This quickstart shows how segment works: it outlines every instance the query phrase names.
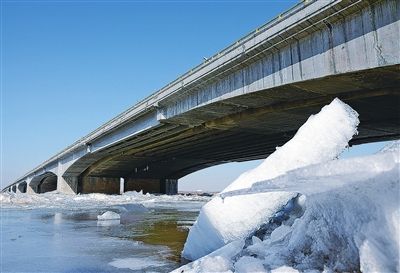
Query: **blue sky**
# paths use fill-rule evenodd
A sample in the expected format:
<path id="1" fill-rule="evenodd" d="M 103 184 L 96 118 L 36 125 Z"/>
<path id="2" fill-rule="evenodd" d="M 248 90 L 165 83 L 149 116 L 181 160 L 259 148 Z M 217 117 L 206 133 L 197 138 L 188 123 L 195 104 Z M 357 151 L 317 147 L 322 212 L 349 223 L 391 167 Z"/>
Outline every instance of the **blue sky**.
<path id="1" fill-rule="evenodd" d="M 214 54 L 293 5 L 298 1 L 63 1 L 32 1 L 2 1 L 1 13 L 2 35 L 1 43 L 2 51 L 2 99 L 1 103 L 2 125 L 2 159 L 1 186 L 5 185 L 134 104 L 201 62 L 203 58 Z M 222 188 L 243 171 L 255 166 L 257 161 L 211 168 L 183 178 L 179 188 L 186 190 L 201 189 L 217 190 Z M 370 151 L 383 145 L 377 144 L 362 149 Z"/>

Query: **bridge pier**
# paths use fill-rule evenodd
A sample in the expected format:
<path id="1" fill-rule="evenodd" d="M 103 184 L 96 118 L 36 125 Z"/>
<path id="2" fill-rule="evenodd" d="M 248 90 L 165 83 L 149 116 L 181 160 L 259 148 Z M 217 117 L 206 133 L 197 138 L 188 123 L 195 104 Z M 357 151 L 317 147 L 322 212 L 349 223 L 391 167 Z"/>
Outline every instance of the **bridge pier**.
<path id="1" fill-rule="evenodd" d="M 178 190 L 178 179 L 174 179 L 142 178 L 124 178 L 124 192 L 131 191 L 143 191 L 143 193 L 159 193 L 166 194 L 170 195 L 177 194 Z"/>
<path id="2" fill-rule="evenodd" d="M 57 178 L 57 191 L 62 193 L 69 194 L 74 194 L 78 193 L 78 177 L 71 177 L 73 176 L 64 177 L 60 175 L 58 175 Z"/>
<path id="3" fill-rule="evenodd" d="M 26 193 L 29 194 L 35 194 L 36 193 L 32 187 L 31 187 L 29 183 L 27 184 Z"/>
<path id="4" fill-rule="evenodd" d="M 88 176 L 86 177 L 82 177 L 77 185 L 77 192 L 85 194 L 86 193 L 95 193 L 116 194 L 120 194 L 120 178 L 104 177 L 92 177 Z"/>

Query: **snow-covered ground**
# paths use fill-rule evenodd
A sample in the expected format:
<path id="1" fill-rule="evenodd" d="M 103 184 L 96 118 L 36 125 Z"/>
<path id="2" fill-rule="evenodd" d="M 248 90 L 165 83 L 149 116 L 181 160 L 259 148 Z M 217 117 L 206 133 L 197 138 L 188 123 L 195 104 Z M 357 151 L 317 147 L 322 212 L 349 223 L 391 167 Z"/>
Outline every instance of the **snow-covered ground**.
<path id="1" fill-rule="evenodd" d="M 265 160 L 259 167 L 242 175 L 222 192 L 203 207 L 195 224 L 191 229 L 183 253 L 185 257 L 197 260 L 174 271 L 179 272 L 357 272 L 399 272 L 400 182 L 400 142 L 396 142 L 375 155 L 349 159 L 336 159 L 346 146 L 354 133 L 358 124 L 357 114 L 348 106 L 336 99 L 331 105 L 324 107 L 320 113 L 310 118 L 299 130 L 295 137 Z"/>

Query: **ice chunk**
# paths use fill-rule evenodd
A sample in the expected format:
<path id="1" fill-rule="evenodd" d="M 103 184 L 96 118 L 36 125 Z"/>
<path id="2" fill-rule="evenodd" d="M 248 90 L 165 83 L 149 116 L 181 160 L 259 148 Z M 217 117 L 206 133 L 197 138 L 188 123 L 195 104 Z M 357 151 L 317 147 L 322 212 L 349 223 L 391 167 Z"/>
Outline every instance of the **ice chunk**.
<path id="1" fill-rule="evenodd" d="M 296 169 L 305 166 L 331 160 L 339 156 L 348 145 L 349 140 L 357 133 L 357 127 L 359 123 L 358 114 L 349 106 L 336 98 L 328 105 L 323 107 L 317 115 L 313 115 L 309 117 L 305 124 L 301 126 L 293 138 L 277 150 L 266 159 L 256 168 L 241 175 L 222 192 L 225 192 L 250 187 L 253 183 L 264 180 L 276 177 L 285 173 L 289 170 Z"/>
<path id="2" fill-rule="evenodd" d="M 245 244 L 243 240 L 238 240 L 232 242 L 213 252 L 195 261 L 185 265 L 171 272 L 172 273 L 179 273 L 183 272 L 188 273 L 211 272 L 232 272 L 233 264 L 232 260 L 243 248 Z"/>
<path id="3" fill-rule="evenodd" d="M 223 192 L 248 188 L 254 183 L 277 177 L 291 170 L 334 159 L 347 147 L 348 142 L 357 131 L 357 125 L 359 124 L 358 115 L 352 108 L 335 98 L 329 105 L 322 108 L 319 113 L 309 118 L 292 139 L 273 153 L 256 168 L 245 173 L 228 186 Z M 231 197 L 224 200 L 217 196 L 203 207 L 196 222 L 190 231 L 182 254 L 186 259 L 195 260 L 211 252 L 234 240 L 246 238 L 256 229 L 277 211 L 281 209 L 289 200 L 295 197 L 297 193 L 285 192 L 272 192 L 252 195 Z"/>
<path id="4" fill-rule="evenodd" d="M 102 214 L 97 216 L 97 218 L 99 221 L 108 220 L 120 220 L 120 215 L 117 213 L 110 211 L 106 211 L 106 212 Z"/>
<path id="5" fill-rule="evenodd" d="M 264 268 L 262 262 L 263 261 L 256 258 L 248 256 L 243 256 L 236 262 L 234 266 L 235 268 L 235 272 L 240 273 L 262 273 L 267 272 Z"/>
<path id="6" fill-rule="evenodd" d="M 302 201 L 304 209 L 304 214 L 290 225 L 282 225 L 274 230 L 264 241 L 253 240 L 253 245 L 247 246 L 246 255 L 254 255 L 263 260 L 263 264 L 270 270 L 289 265 L 300 271 L 331 272 L 350 272 L 354 271 L 369 272 L 399 272 L 400 220 L 400 156 L 397 149 L 369 156 L 333 161 L 292 171 L 281 177 L 252 185 L 252 190 L 259 192 L 263 185 L 265 191 L 270 190 L 273 185 L 275 190 L 295 190 L 307 196 Z M 244 190 L 247 197 L 252 191 Z"/>
<path id="7" fill-rule="evenodd" d="M 203 261 L 202 259 L 201 266 L 202 268 L 206 268 L 208 273 L 209 272 L 220 272 L 218 273 L 225 272 L 233 272 L 231 271 L 232 267 L 232 263 L 231 260 L 225 257 L 220 256 L 216 256 L 214 257 L 205 257 Z M 200 272 L 204 272 L 204 270 L 200 270 Z"/>

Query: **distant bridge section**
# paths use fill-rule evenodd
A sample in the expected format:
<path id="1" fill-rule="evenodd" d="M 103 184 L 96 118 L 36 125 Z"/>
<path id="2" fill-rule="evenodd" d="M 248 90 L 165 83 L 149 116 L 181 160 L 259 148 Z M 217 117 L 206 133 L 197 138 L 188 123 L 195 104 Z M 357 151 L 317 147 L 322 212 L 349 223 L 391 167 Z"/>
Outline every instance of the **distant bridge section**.
<path id="1" fill-rule="evenodd" d="M 400 0 L 325 0 L 302 2 L 265 25 L 239 40 L 139 103 L 121 114 L 24 175 L 3 190 L 16 192 L 39 193 L 55 190 L 68 193 L 83 193 L 98 192 L 118 194 L 122 190 L 141 190 L 145 192 L 173 194 L 177 192 L 177 179 L 200 169 L 227 162 L 252 160 L 266 157 L 278 146 L 289 140 L 310 115 L 318 112 L 323 105 L 338 97 L 352 106 L 360 115 L 359 135 L 353 140 L 353 144 L 400 138 L 399 98 L 400 74 Z M 123 189 L 119 188 L 122 180 Z"/>

